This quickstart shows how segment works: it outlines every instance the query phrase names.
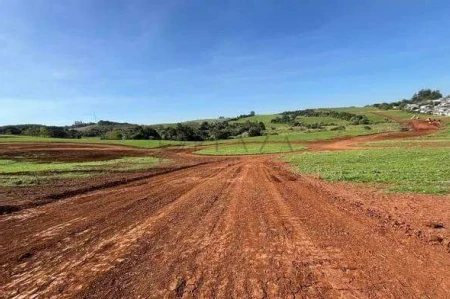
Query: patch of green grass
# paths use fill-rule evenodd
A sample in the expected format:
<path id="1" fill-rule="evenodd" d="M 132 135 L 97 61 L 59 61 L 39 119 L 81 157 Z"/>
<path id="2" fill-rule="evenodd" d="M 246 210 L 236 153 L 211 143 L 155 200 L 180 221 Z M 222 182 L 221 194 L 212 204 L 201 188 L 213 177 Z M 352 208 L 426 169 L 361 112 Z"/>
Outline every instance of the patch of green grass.
<path id="1" fill-rule="evenodd" d="M 392 123 L 384 123 L 382 124 L 369 125 L 371 129 L 367 130 L 364 125 L 358 125 L 346 126 L 346 131 L 333 131 L 329 130 L 330 128 L 323 130 L 315 130 L 299 131 L 293 130 L 288 133 L 276 135 L 263 136 L 248 138 L 243 138 L 244 141 L 263 141 L 267 139 L 267 141 L 278 142 L 285 142 L 286 140 L 293 141 L 314 141 L 327 140 L 336 138 L 345 137 L 365 135 L 378 133 L 392 131 L 398 131 L 400 128 L 398 124 Z"/>
<path id="2" fill-rule="evenodd" d="M 341 119 L 330 117 L 297 117 L 296 120 L 304 124 L 325 123 L 323 124 L 333 123 L 337 125 L 348 125 L 350 122 Z"/>
<path id="3" fill-rule="evenodd" d="M 417 113 L 415 113 L 403 110 L 380 110 L 380 113 L 382 113 L 387 116 L 400 119 L 407 120 L 411 119 L 414 115 L 418 116 L 425 119 L 430 116 L 428 115 Z"/>
<path id="4" fill-rule="evenodd" d="M 97 176 L 102 174 L 101 172 L 97 173 L 87 173 L 69 172 L 67 173 L 51 173 L 49 174 L 37 173 L 33 175 L 22 175 L 24 174 L 16 175 L 4 175 L 0 174 L 0 186 L 24 186 L 39 185 L 44 184 L 50 180 L 61 179 L 65 179 L 84 178 Z"/>
<path id="5" fill-rule="evenodd" d="M 80 178 L 99 175 L 113 171 L 118 172 L 148 169 L 167 162 L 167 160 L 163 160 L 153 157 L 125 157 L 123 158 L 105 161 L 81 162 L 72 162 L 62 163 L 58 162 L 48 163 L 42 163 L 26 161 L 6 160 L 0 159 L 0 186 L 14 186 L 39 184 L 47 181 L 51 179 Z"/>
<path id="6" fill-rule="evenodd" d="M 365 115 L 371 122 L 376 123 L 381 123 L 386 122 L 386 117 L 380 115 L 375 113 L 383 112 L 384 111 L 373 107 L 343 107 L 341 108 L 331 108 L 327 110 L 332 110 L 340 112 L 346 112 L 355 114 L 360 115 Z"/>
<path id="7" fill-rule="evenodd" d="M 364 125 L 356 125 L 346 126 L 346 131 L 330 131 L 331 127 L 323 130 L 308 130 L 304 131 L 296 130 L 291 130 L 284 133 L 273 135 L 260 136 L 256 137 L 237 138 L 225 140 L 209 141 L 186 144 L 189 146 L 203 146 L 219 144 L 242 143 L 242 142 L 249 143 L 278 143 L 299 142 L 319 141 L 345 137 L 359 136 L 384 132 L 400 131 L 400 126 L 395 123 L 381 123 L 368 126 L 372 129 L 367 130 Z"/>
<path id="8" fill-rule="evenodd" d="M 62 172 L 82 170 L 88 170 L 97 169 L 100 167 L 105 167 L 114 166 L 114 170 L 118 171 L 127 170 L 132 166 L 134 167 L 138 165 L 145 167 L 151 167 L 161 162 L 160 159 L 153 157 L 126 157 L 123 158 L 104 161 L 82 162 L 68 162 L 64 163 L 58 162 L 46 163 L 42 163 L 27 161 L 5 160 L 0 158 L 0 174 L 9 173 L 24 173 L 47 172 Z"/>
<path id="9" fill-rule="evenodd" d="M 240 143 L 236 144 L 229 145 L 223 144 L 219 144 L 194 152 L 198 154 L 209 155 L 246 155 L 263 154 L 278 153 L 296 151 L 302 150 L 306 148 L 306 147 L 295 144 L 283 143 L 274 144 L 254 143 Z"/>
<path id="10" fill-rule="evenodd" d="M 301 172 L 309 174 L 319 174 L 323 179 L 331 181 L 346 181 L 370 183 L 377 183 L 383 186 L 387 185 L 388 190 L 402 192 L 425 193 L 444 194 L 450 192 L 450 152 L 448 148 L 422 148 L 420 149 L 395 149 L 324 152 L 287 155 L 283 157 Z"/>
<path id="11" fill-rule="evenodd" d="M 448 147 L 450 151 L 450 140 L 428 139 L 421 138 L 423 139 L 417 139 L 395 140 L 365 143 L 364 146 L 375 147 L 393 147 L 397 148 L 422 147 L 427 147 L 428 144 L 431 147 Z"/>
<path id="12" fill-rule="evenodd" d="M 20 136 L 0 135 L 0 143 L 5 142 L 16 142 L 39 143 L 69 143 L 92 144 L 105 144 L 120 145 L 136 147 L 145 148 L 155 148 L 174 145 L 181 145 L 186 143 L 178 141 L 164 140 L 102 140 L 99 138 L 89 138 L 75 139 L 53 138 L 38 137 L 24 136 Z"/>
<path id="13" fill-rule="evenodd" d="M 423 138 L 421 139 L 436 140 L 449 140 L 450 142 L 450 124 L 447 124 L 445 128 L 441 130 L 440 129 L 437 133 L 421 137 Z"/>
<path id="14" fill-rule="evenodd" d="M 419 137 L 413 137 L 400 140 L 381 141 L 365 143 L 364 146 L 377 147 L 400 147 L 419 146 L 423 146 L 424 143 L 431 143 L 436 144 L 439 146 L 444 146 L 450 143 L 450 127 L 447 123 L 447 125 L 444 129 L 436 131 L 436 133 Z"/>

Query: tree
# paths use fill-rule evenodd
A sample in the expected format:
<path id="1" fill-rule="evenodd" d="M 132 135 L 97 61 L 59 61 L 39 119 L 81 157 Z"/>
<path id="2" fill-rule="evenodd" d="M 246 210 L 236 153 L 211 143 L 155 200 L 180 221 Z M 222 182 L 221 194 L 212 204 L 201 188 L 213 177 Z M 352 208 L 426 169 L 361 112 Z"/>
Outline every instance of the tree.
<path id="1" fill-rule="evenodd" d="M 39 136 L 44 137 L 50 137 L 50 133 L 48 129 L 45 127 L 40 127 L 39 132 Z"/>
<path id="2" fill-rule="evenodd" d="M 247 133 L 248 133 L 248 137 L 252 137 L 261 136 L 261 129 L 258 127 L 251 127 Z"/>
<path id="3" fill-rule="evenodd" d="M 22 131 L 22 135 L 31 136 L 40 136 L 40 127 L 36 126 L 32 126 Z"/>
<path id="4" fill-rule="evenodd" d="M 439 99 L 443 97 L 439 90 L 423 89 L 418 92 L 419 93 L 414 94 L 411 100 L 415 103 L 430 100 L 434 100 Z"/>
<path id="5" fill-rule="evenodd" d="M 260 125 L 261 130 L 266 130 L 266 127 L 264 123 L 263 122 L 259 122 L 259 127 Z"/>
<path id="6" fill-rule="evenodd" d="M 106 132 L 103 138 L 107 140 L 121 140 L 123 139 L 123 135 L 121 130 L 117 129 L 116 129 Z"/>

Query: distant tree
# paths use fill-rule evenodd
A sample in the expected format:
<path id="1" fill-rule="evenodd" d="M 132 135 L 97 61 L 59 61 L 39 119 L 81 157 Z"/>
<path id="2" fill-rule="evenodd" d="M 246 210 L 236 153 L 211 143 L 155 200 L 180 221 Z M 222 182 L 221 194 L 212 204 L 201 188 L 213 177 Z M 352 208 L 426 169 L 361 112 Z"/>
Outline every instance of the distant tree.
<path id="1" fill-rule="evenodd" d="M 260 125 L 261 130 L 266 130 L 266 127 L 264 123 L 263 122 L 259 122 L 259 127 Z"/>
<path id="2" fill-rule="evenodd" d="M 261 136 L 261 129 L 258 127 L 252 127 L 247 131 L 248 137 L 252 137 Z"/>
<path id="3" fill-rule="evenodd" d="M 104 134 L 103 139 L 110 140 L 121 140 L 123 139 L 123 135 L 121 130 L 117 129 L 116 129 L 109 131 Z"/>
<path id="4" fill-rule="evenodd" d="M 129 139 L 136 140 L 156 140 L 161 139 L 161 138 L 160 134 L 154 129 L 149 127 L 136 126 L 138 127 L 133 127 L 130 131 L 128 140 Z"/>
<path id="5" fill-rule="evenodd" d="M 39 136 L 44 137 L 50 137 L 50 133 L 48 129 L 49 128 L 44 127 L 40 127 L 39 132 Z"/>
<path id="6" fill-rule="evenodd" d="M 420 102 L 430 100 L 435 100 L 443 97 L 440 91 L 439 90 L 423 89 L 418 92 L 419 93 L 414 94 L 412 98 L 411 99 L 413 103 Z"/>
<path id="7" fill-rule="evenodd" d="M 40 136 L 40 127 L 38 126 L 30 126 L 22 131 L 22 135 L 31 136 Z"/>

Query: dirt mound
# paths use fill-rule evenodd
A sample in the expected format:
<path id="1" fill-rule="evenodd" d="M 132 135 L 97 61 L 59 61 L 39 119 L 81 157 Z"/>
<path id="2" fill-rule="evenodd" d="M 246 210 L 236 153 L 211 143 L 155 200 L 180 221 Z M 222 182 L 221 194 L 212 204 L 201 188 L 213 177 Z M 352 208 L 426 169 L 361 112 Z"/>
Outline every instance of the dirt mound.
<path id="1" fill-rule="evenodd" d="M 440 129 L 441 125 L 440 122 L 436 121 L 417 120 L 412 120 L 409 124 L 413 130 L 435 130 Z"/>

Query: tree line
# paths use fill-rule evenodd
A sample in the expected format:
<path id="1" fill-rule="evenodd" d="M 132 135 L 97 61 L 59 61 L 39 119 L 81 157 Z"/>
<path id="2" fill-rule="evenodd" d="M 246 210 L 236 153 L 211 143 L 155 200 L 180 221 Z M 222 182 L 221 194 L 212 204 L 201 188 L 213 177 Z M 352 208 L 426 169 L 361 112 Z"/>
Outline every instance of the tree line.
<path id="1" fill-rule="evenodd" d="M 296 118 L 301 117 L 330 117 L 344 120 L 349 121 L 352 125 L 370 124 L 370 120 L 364 115 L 359 115 L 347 112 L 341 112 L 332 110 L 314 109 L 304 109 L 306 110 L 289 111 L 281 113 L 281 115 L 271 121 L 273 123 L 280 123 L 287 124 L 293 126 L 301 126 L 315 128 L 318 126 L 314 124 L 303 124 L 300 120 Z M 337 125 L 333 123 L 324 124 L 323 122 L 322 125 Z"/>
<path id="2" fill-rule="evenodd" d="M 0 127 L 0 134 L 58 138 L 72 138 L 95 137 L 108 140 L 166 140 L 189 141 L 200 141 L 225 139 L 242 136 L 243 137 L 251 137 L 263 135 L 266 129 L 264 123 L 260 122 L 246 122 L 238 123 L 227 120 L 219 120 L 221 121 L 183 124 L 179 123 L 175 125 L 161 126 L 148 126 L 136 125 L 125 123 L 119 123 L 108 121 L 100 121 L 95 124 L 91 123 L 85 124 L 81 122 L 77 122 L 72 126 L 66 126 L 62 127 L 31 124 L 6 126 Z"/>

